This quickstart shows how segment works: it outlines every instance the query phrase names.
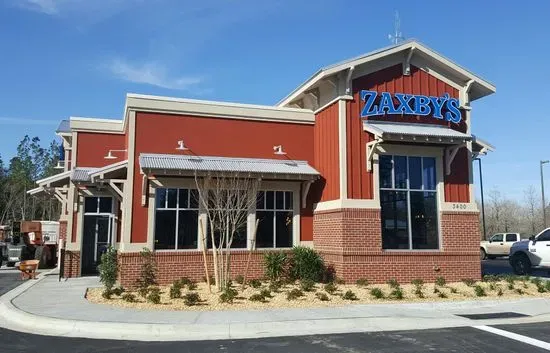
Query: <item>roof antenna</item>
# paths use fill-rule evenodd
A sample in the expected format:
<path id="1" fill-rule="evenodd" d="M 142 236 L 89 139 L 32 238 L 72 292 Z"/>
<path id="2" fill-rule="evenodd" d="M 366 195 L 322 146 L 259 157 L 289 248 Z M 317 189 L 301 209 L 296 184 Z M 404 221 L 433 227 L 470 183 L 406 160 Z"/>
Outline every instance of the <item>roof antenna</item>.
<path id="1" fill-rule="evenodd" d="M 400 18 L 399 13 L 396 9 L 395 13 L 394 22 L 394 34 L 390 34 L 389 33 L 388 38 L 392 44 L 396 45 L 400 42 L 404 40 L 400 28 Z"/>

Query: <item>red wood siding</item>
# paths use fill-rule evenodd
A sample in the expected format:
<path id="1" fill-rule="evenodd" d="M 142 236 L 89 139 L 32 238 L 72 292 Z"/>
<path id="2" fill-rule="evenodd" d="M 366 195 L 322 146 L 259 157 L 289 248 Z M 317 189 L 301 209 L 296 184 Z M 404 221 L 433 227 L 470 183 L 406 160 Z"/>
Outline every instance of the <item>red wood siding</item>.
<path id="1" fill-rule="evenodd" d="M 366 143 L 370 141 L 372 137 L 367 133 L 363 131 L 362 120 L 409 122 L 416 122 L 426 124 L 436 124 L 445 125 L 462 132 L 466 132 L 467 128 L 464 111 L 462 120 L 460 124 L 456 124 L 428 116 L 396 115 L 375 116 L 361 119 L 360 114 L 364 103 L 360 99 L 359 94 L 360 90 L 370 90 L 380 92 L 415 94 L 421 94 L 429 96 L 440 96 L 447 93 L 453 98 L 459 98 L 459 91 L 453 87 L 421 70 L 411 65 L 411 74 L 407 76 L 402 75 L 402 66 L 399 64 L 358 78 L 353 80 L 353 101 L 347 102 L 347 157 L 348 179 L 348 197 L 354 199 L 372 199 L 374 195 L 372 173 L 366 171 Z M 458 152 L 452 166 L 452 174 L 445 177 L 445 200 L 449 202 L 469 202 L 469 168 L 466 150 Z"/>
<path id="2" fill-rule="evenodd" d="M 278 158 L 273 152 L 273 146 L 282 145 L 289 158 L 297 160 L 305 160 L 313 165 L 314 125 L 213 118 L 139 112 L 136 115 L 134 180 L 133 193 L 131 242 L 136 243 L 147 242 L 147 208 L 141 206 L 141 178 L 139 166 L 139 153 L 157 153 L 176 154 L 177 140 L 184 140 L 196 155 L 232 157 L 265 158 L 273 159 Z M 301 240 L 312 240 L 312 225 L 313 219 L 311 210 L 306 209 L 301 211 Z"/>
<path id="3" fill-rule="evenodd" d="M 116 152 L 112 154 L 119 158 L 113 160 L 109 160 L 104 158 L 107 154 L 109 150 L 115 149 L 119 150 L 126 149 L 126 138 L 124 134 L 89 133 L 85 132 L 78 132 L 77 145 L 76 167 L 101 167 L 118 162 L 127 158 L 127 153 L 123 152 Z"/>
<path id="4" fill-rule="evenodd" d="M 321 201 L 335 200 L 340 198 L 339 181 L 340 176 L 339 159 L 339 129 L 338 125 L 339 115 L 339 103 L 335 102 L 317 114 L 315 119 L 314 138 L 314 166 L 322 174 L 321 184 L 323 187 Z"/>

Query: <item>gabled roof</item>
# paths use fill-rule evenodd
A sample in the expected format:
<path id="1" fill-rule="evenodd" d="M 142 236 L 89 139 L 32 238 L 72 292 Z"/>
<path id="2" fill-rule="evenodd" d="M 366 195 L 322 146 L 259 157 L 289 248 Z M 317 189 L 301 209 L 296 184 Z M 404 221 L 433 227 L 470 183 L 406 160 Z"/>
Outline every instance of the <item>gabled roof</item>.
<path id="1" fill-rule="evenodd" d="M 477 99 L 495 92 L 496 89 L 494 85 L 457 64 L 428 47 L 414 39 L 411 39 L 397 44 L 373 51 L 320 69 L 307 80 L 278 103 L 277 106 L 284 106 L 290 103 L 303 93 L 314 86 L 318 82 L 324 78 L 331 76 L 347 69 L 378 60 L 400 52 L 414 50 L 413 55 L 421 55 L 425 58 L 434 63 L 445 68 L 456 76 L 461 78 L 465 84 L 472 80 L 474 84 L 471 91 L 471 100 Z"/>

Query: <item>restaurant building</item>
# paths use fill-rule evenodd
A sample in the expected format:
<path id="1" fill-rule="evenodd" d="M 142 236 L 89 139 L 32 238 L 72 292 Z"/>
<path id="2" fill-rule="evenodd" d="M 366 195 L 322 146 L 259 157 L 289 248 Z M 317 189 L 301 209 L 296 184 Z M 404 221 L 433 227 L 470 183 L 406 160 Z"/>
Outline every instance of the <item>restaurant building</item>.
<path id="1" fill-rule="evenodd" d="M 310 246 L 317 250 L 340 277 L 348 281 L 364 278 L 381 283 L 393 277 L 402 282 L 418 277 L 428 281 L 443 275 L 448 281 L 481 277 L 479 254 L 479 213 L 474 196 L 472 160 L 494 149 L 472 133 L 472 102 L 496 92 L 493 85 L 417 41 L 410 40 L 321 69 L 274 106 L 267 106 L 128 94 L 122 120 L 73 117 L 60 123 L 57 133 L 64 142 L 64 172 L 40 181 L 31 194 L 47 193 L 62 201 L 61 233 L 66 239 L 63 265 L 65 277 L 94 274 L 101 254 L 109 244 L 118 248 L 121 282 L 125 285 L 133 284 L 140 270 L 139 252 L 145 247 L 153 250 L 159 267 L 160 284 L 185 276 L 199 280 L 205 275 L 199 225 L 206 221 L 205 209 L 197 201 L 196 178 L 220 172 L 232 173 L 262 180 L 257 202 L 248 209 L 247 227 L 233 243 L 232 274 L 242 274 L 257 219 L 256 247 L 250 267 L 251 276 L 262 276 L 262 255 L 268 251 L 288 249 L 295 245 Z"/>

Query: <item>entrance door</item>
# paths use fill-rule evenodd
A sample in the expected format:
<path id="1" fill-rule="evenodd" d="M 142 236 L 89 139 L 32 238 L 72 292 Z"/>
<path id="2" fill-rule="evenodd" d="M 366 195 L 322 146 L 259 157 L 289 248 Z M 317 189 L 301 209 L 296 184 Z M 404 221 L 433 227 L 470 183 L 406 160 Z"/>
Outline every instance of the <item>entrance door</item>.
<path id="1" fill-rule="evenodd" d="M 88 197 L 85 201 L 85 207 L 83 231 L 82 254 L 82 275 L 91 275 L 99 273 L 97 268 L 100 263 L 101 257 L 112 243 L 113 225 L 112 202 L 112 198 L 108 197 Z"/>

